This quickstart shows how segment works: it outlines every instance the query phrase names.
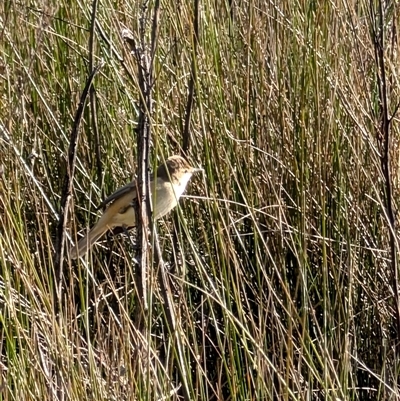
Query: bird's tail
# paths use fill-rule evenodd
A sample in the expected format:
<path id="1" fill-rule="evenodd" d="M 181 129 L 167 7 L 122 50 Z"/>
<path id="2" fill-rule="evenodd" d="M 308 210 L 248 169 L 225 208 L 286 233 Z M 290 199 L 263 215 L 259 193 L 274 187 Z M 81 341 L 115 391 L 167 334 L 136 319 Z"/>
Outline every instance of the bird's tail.
<path id="1" fill-rule="evenodd" d="M 107 231 L 109 227 L 104 224 L 100 224 L 102 223 L 101 218 L 98 223 L 88 232 L 89 233 L 79 240 L 78 244 L 71 249 L 70 254 L 71 258 L 75 260 L 78 256 L 80 257 L 84 256 L 96 241 Z"/>

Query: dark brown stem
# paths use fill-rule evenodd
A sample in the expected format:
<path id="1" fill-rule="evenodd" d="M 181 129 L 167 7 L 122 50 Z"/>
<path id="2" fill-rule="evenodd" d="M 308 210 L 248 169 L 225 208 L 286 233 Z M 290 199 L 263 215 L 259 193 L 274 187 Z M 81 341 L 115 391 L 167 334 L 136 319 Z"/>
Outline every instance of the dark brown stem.
<path id="1" fill-rule="evenodd" d="M 199 33 L 199 0 L 194 0 L 194 14 L 193 41 L 192 61 L 191 66 L 191 75 L 189 83 L 189 92 L 186 106 L 185 117 L 185 121 L 183 135 L 183 146 L 182 148 L 184 153 L 187 154 L 190 146 L 190 124 L 195 94 L 195 87 L 197 80 L 197 60 Z"/>
<path id="2" fill-rule="evenodd" d="M 400 310 L 399 287 L 399 277 L 397 259 L 396 219 L 393 208 L 392 180 L 390 168 L 391 164 L 390 155 L 390 144 L 391 142 L 390 129 L 391 118 L 389 118 L 388 105 L 388 99 L 389 95 L 388 90 L 385 66 L 385 49 L 384 36 L 385 28 L 382 2 L 379 1 L 378 19 L 377 24 L 374 24 L 373 35 L 375 55 L 375 60 L 377 68 L 377 79 L 379 92 L 380 108 L 380 115 L 379 128 L 377 133 L 377 137 L 381 152 L 381 167 L 384 178 L 384 183 L 385 203 L 389 227 L 390 249 L 390 257 L 393 275 L 393 281 L 392 281 L 395 304 L 395 324 L 397 332 L 397 340 L 395 345 L 396 349 L 397 357 L 400 357 L 400 343 L 398 339 L 400 338 Z M 371 10 L 373 13 L 373 5 L 371 2 Z"/>
<path id="3" fill-rule="evenodd" d="M 95 76 L 104 64 L 101 63 L 95 67 L 88 78 L 84 89 L 82 93 L 78 107 L 75 116 L 71 134 L 68 152 L 67 169 L 64 179 L 63 190 L 61 196 L 59 219 L 57 227 L 54 262 L 57 282 L 56 285 L 56 290 L 57 300 L 61 302 L 61 293 L 63 274 L 63 260 L 64 248 L 65 230 L 68 217 L 68 212 L 69 204 L 72 192 L 72 185 L 75 167 L 77 146 L 79 135 L 79 129 L 82 118 L 84 108 L 87 97 Z"/>
<path id="4" fill-rule="evenodd" d="M 147 308 L 147 275 L 149 257 L 147 252 L 148 246 L 148 230 L 151 213 L 151 209 L 149 181 L 149 154 L 151 134 L 152 92 L 155 83 L 154 70 L 154 62 L 156 54 L 159 28 L 160 2 L 156 0 L 154 4 L 154 10 L 151 34 L 150 55 L 146 52 L 145 29 L 145 7 L 142 11 L 141 25 L 139 29 L 140 35 L 140 44 L 135 42 L 133 37 L 128 37 L 128 43 L 136 58 L 138 66 L 138 79 L 140 91 L 140 97 L 139 102 L 140 108 L 137 133 L 138 155 L 138 197 L 139 203 L 137 219 L 137 230 L 139 250 L 138 258 L 142 284 L 139 291 L 141 309 L 141 319 L 144 319 Z M 154 259 L 158 269 L 158 277 L 165 308 L 165 315 L 169 332 L 174 336 L 179 364 L 179 372 L 183 396 L 186 401 L 191 399 L 189 393 L 187 375 L 185 367 L 183 348 L 177 325 L 174 304 L 157 234 L 152 223 L 150 229 L 152 238 Z"/>
<path id="5" fill-rule="evenodd" d="M 102 175 L 102 169 L 99 131 L 97 121 L 96 94 L 95 90 L 94 85 L 92 85 L 89 92 L 90 100 L 91 124 L 91 131 L 93 134 L 95 155 L 96 157 L 96 163 L 98 183 L 99 188 L 102 188 L 102 194 L 101 198 L 104 199 L 105 195 L 103 185 L 101 185 Z M 89 70 L 92 71 L 94 63 L 94 48 L 95 44 L 94 40 L 95 36 L 96 20 L 97 8 L 98 0 L 93 0 L 92 6 L 91 21 L 90 29 L 89 48 Z"/>

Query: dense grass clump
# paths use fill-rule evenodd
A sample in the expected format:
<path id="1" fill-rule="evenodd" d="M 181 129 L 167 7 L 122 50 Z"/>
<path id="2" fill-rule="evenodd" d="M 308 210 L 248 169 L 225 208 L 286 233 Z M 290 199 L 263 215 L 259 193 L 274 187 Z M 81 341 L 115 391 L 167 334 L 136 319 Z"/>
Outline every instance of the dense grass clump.
<path id="1" fill-rule="evenodd" d="M 399 186 L 399 132 L 397 110 L 399 106 L 398 5 L 394 2 L 201 1 L 101 1 L 97 3 L 44 0 L 34 2 L 6 1 L 0 3 L 0 264 L 0 399 L 81 400 L 394 400 L 399 398 L 400 318 L 397 213 Z M 152 168 L 185 147 L 193 165 L 203 165 L 206 174 L 193 179 L 179 208 L 156 225 L 164 266 L 155 262 L 155 242 L 149 248 L 148 279 L 144 284 L 134 258 L 138 251 L 134 230 L 131 240 L 124 235 L 106 236 L 84 260 L 72 261 L 67 252 L 71 245 L 98 217 L 96 207 L 105 196 L 132 179 L 138 167 L 137 135 L 141 108 L 140 65 L 120 34 L 127 27 L 146 56 L 154 44 L 154 85 L 152 89 L 150 164 Z M 81 120 L 71 202 L 68 208 L 65 251 L 61 273 L 55 258 L 58 223 L 62 209 L 71 133 L 81 95 L 89 75 L 101 59 L 104 63 L 94 80 Z M 147 290 L 148 311 L 141 309 L 143 285 Z M 158 9 L 157 36 L 152 35 L 152 25 Z"/>

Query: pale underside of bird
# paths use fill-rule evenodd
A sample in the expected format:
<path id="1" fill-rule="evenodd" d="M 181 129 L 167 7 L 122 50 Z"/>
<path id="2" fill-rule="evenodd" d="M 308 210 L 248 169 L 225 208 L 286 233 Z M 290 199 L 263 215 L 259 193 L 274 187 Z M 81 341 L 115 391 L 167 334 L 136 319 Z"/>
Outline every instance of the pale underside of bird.
<path id="1" fill-rule="evenodd" d="M 117 227 L 128 228 L 136 227 L 136 215 L 138 187 L 136 179 L 130 183 L 120 188 L 101 203 L 100 208 L 109 205 L 98 221 L 89 231 L 84 237 L 80 239 L 77 245 L 71 249 L 70 255 L 72 260 L 85 255 L 93 244 L 108 231 Z M 159 166 L 156 173 L 150 177 L 150 185 L 153 215 L 154 220 L 161 218 L 171 211 L 177 204 L 193 174 L 203 169 L 192 168 L 182 156 L 172 156 L 167 159 L 165 163 Z"/>

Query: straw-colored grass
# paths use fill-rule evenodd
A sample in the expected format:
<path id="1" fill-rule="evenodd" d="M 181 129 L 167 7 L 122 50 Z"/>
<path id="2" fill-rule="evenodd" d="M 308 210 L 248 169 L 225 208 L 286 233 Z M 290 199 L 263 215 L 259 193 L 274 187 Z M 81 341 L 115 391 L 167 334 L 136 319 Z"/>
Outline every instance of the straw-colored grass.
<path id="1" fill-rule="evenodd" d="M 398 294 L 397 200 L 399 191 L 398 122 L 396 111 L 400 101 L 398 45 L 399 6 L 394 2 L 215 1 L 162 1 L 154 69 L 151 157 L 152 169 L 167 156 L 181 152 L 190 78 L 194 77 L 195 94 L 190 124 L 190 160 L 204 167 L 206 173 L 193 179 L 179 208 L 157 224 L 169 293 L 165 294 L 156 263 L 148 264 L 148 311 L 142 314 L 139 305 L 142 282 L 138 278 L 134 231 L 132 241 L 123 235 L 105 237 L 84 260 L 71 261 L 67 250 L 98 217 L 95 208 L 104 197 L 133 178 L 137 167 L 137 126 L 139 110 L 138 64 L 119 34 L 127 27 L 150 47 L 152 19 L 156 2 L 100 0 L 97 9 L 92 50 L 90 54 L 91 2 L 43 0 L 34 2 L 0 1 L 0 255 L 0 400 L 328 400 L 398 400 L 400 316 Z M 71 131 L 82 90 L 93 67 L 102 60 L 106 63 L 95 77 L 92 96 L 86 105 L 80 127 L 61 283 L 54 260 L 56 237 Z M 172 328 L 165 296 L 171 301 L 177 326 Z M 199 10 L 197 45 L 195 44 L 195 2 Z M 145 33 L 139 28 L 146 17 Z M 153 247 L 148 248 L 153 262 Z"/>

